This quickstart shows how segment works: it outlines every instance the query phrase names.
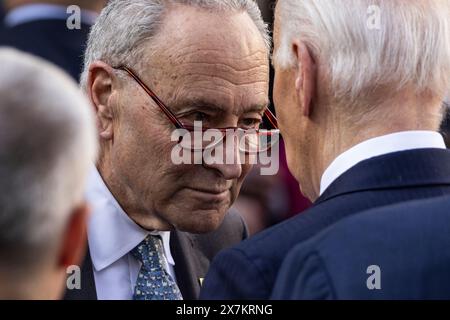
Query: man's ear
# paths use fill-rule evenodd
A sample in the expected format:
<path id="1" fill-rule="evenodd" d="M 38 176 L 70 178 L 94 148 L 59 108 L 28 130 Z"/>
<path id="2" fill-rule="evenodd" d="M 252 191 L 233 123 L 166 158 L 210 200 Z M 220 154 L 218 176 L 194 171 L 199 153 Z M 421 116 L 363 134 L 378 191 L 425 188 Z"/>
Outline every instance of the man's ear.
<path id="1" fill-rule="evenodd" d="M 113 69 L 105 63 L 100 61 L 95 61 L 90 65 L 87 83 L 87 93 L 95 109 L 95 111 L 99 133 L 101 138 L 107 140 L 113 139 L 113 117 L 114 115 L 113 110 L 110 104 L 110 98 L 112 93 L 114 76 Z"/>
<path id="2" fill-rule="evenodd" d="M 293 42 L 292 49 L 295 56 L 296 57 L 297 71 L 295 79 L 295 85 L 296 89 L 297 97 L 301 106 L 304 116 L 309 117 L 312 111 L 313 104 L 312 101 L 315 93 L 316 87 L 316 76 L 317 69 L 315 63 L 307 46 L 302 42 L 297 40 Z"/>
<path id="3" fill-rule="evenodd" d="M 73 211 L 65 229 L 59 253 L 59 267 L 66 268 L 72 265 L 76 265 L 80 266 L 84 257 L 87 243 L 87 221 L 89 213 L 89 209 L 86 203 L 83 203 L 75 209 Z"/>

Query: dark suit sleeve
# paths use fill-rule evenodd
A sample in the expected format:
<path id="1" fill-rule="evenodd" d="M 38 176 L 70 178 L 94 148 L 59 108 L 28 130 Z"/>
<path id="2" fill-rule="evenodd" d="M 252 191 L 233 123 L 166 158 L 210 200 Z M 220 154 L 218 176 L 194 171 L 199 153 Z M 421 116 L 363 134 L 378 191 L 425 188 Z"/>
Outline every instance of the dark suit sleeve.
<path id="1" fill-rule="evenodd" d="M 306 243 L 296 247 L 292 250 L 283 263 L 277 278 L 271 299 L 278 300 L 326 300 L 335 299 L 333 287 L 327 270 L 319 254 Z"/>
<path id="2" fill-rule="evenodd" d="M 207 300 L 256 299 L 260 299 L 260 294 L 266 295 L 268 289 L 262 274 L 255 264 L 246 256 L 244 252 L 236 248 L 232 248 L 221 252 L 213 261 L 210 268 L 202 288 L 200 299 Z"/>

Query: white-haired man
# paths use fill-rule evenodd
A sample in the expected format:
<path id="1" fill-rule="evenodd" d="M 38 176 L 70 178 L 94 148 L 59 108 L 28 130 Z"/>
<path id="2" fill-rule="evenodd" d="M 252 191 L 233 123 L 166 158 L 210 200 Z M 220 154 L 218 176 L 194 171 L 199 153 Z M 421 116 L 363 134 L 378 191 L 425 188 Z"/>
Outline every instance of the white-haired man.
<path id="1" fill-rule="evenodd" d="M 248 0 L 173 0 L 167 1 L 145 0 L 112 0 L 103 10 L 91 32 L 87 47 L 82 84 L 95 108 L 101 144 L 100 157 L 89 184 L 88 195 L 93 207 L 88 236 L 90 254 L 84 266 L 82 283 L 86 284 L 79 293 L 71 292 L 67 298 L 156 300 L 161 299 L 196 299 L 210 260 L 217 251 L 240 241 L 246 236 L 246 229 L 241 218 L 235 213 L 227 213 L 238 194 L 243 180 L 252 165 L 235 158 L 240 152 L 233 153 L 232 161 L 195 164 L 177 164 L 173 150 L 181 146 L 191 159 L 192 147 L 183 137 L 182 145 L 172 141 L 172 133 L 179 127 L 189 133 L 195 121 L 201 122 L 204 128 L 227 128 L 233 132 L 256 133 L 266 111 L 268 102 L 269 44 L 266 27 L 255 2 Z M 234 136 L 225 140 L 233 142 Z M 224 149 L 225 156 L 231 155 Z"/>
<path id="2" fill-rule="evenodd" d="M 96 156 L 97 142 L 94 118 L 88 100 L 83 96 L 75 82 L 62 72 L 46 62 L 15 50 L 2 47 L 0 51 L 2 70 L 0 77 L 0 171 L 0 299 L 59 299 L 64 291 L 68 267 L 79 264 L 83 257 L 86 244 L 86 224 L 88 210 L 83 195 L 88 172 Z"/>
<path id="3" fill-rule="evenodd" d="M 269 299 L 277 273 L 285 255 L 295 244 L 302 242 L 344 217 L 368 209 L 409 200 L 426 198 L 450 193 L 450 152 L 446 150 L 442 137 L 437 132 L 442 116 L 442 102 L 449 85 L 450 63 L 450 39 L 449 2 L 436 0 L 423 1 L 365 0 L 279 0 L 276 7 L 274 40 L 275 44 L 275 78 L 274 97 L 281 130 L 286 144 L 289 168 L 299 182 L 302 192 L 314 202 L 313 206 L 303 214 L 266 231 L 217 256 L 205 281 L 202 298 Z"/>

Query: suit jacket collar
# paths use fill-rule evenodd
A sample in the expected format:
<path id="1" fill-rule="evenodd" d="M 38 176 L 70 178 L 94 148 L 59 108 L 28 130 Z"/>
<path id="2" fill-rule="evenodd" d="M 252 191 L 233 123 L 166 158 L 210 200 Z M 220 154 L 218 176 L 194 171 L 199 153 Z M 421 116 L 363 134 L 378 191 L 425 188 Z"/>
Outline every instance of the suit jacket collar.
<path id="1" fill-rule="evenodd" d="M 205 277 L 210 263 L 208 259 L 195 247 L 192 235 L 179 231 L 173 231 L 171 234 L 171 242 L 170 242 L 172 254 L 175 261 L 175 273 L 178 286 L 182 294 L 184 300 L 194 300 L 198 298 L 200 292 L 202 279 Z"/>
<path id="2" fill-rule="evenodd" d="M 328 186 L 343 173 L 354 166 L 358 163 L 371 158 L 402 151 L 430 148 L 441 149 L 446 149 L 444 139 L 440 133 L 433 131 L 401 131 L 372 138 L 355 145 L 335 158 L 324 172 L 321 178 L 320 186 L 321 194 L 325 191 Z"/>
<path id="3" fill-rule="evenodd" d="M 316 201 L 315 205 L 322 202 L 341 195 L 356 192 L 391 188 L 439 185 L 450 185 L 450 151 L 446 149 L 418 149 L 391 153 L 366 160 L 359 163 L 347 171 L 334 181 Z"/>

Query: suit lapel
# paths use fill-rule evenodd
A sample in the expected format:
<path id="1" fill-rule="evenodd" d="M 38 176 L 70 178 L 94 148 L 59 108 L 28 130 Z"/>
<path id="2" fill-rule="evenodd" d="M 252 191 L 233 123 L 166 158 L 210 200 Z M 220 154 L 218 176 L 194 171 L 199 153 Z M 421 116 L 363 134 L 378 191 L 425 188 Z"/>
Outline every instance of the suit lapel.
<path id="1" fill-rule="evenodd" d="M 175 262 L 175 272 L 177 283 L 185 300 L 193 300 L 198 299 L 201 286 L 200 283 L 205 276 L 209 266 L 209 260 L 194 247 L 194 241 L 188 233 L 177 231 L 172 231 L 170 242 L 171 252 Z"/>

